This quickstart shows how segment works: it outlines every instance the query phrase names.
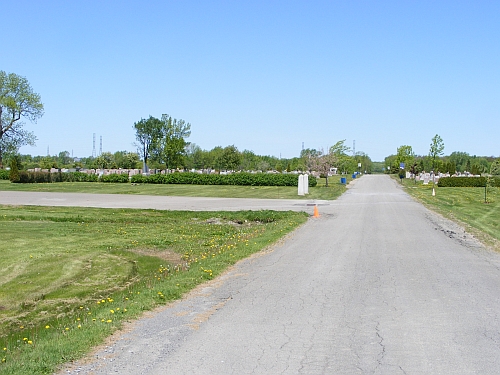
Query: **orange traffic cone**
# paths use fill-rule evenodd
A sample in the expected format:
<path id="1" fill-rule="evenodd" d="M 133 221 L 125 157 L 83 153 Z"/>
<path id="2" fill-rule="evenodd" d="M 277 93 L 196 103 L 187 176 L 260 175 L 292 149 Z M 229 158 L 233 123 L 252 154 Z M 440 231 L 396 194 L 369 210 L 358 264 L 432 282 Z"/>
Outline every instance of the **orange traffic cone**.
<path id="1" fill-rule="evenodd" d="M 313 217 L 317 218 L 318 217 L 320 216 L 318 210 L 317 205 L 315 205 L 314 208 L 314 212 Z"/>

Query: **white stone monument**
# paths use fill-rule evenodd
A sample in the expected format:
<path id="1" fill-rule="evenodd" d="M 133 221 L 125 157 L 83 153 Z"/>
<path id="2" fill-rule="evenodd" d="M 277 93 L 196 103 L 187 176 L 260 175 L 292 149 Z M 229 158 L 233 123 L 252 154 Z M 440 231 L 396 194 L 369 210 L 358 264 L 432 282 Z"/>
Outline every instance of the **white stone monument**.
<path id="1" fill-rule="evenodd" d="M 299 175 L 298 178 L 298 195 L 301 196 L 305 195 L 304 186 L 304 175 Z"/>

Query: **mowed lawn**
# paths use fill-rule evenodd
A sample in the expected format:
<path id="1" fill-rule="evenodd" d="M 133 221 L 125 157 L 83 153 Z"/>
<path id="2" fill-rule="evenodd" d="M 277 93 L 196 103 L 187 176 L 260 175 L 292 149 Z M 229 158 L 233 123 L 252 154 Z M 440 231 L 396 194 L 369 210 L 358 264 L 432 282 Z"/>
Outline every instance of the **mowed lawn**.
<path id="1" fill-rule="evenodd" d="M 332 200 L 337 198 L 346 190 L 346 186 L 340 183 L 340 176 L 331 176 L 329 180 L 329 186 L 325 187 L 325 179 L 318 179 L 318 186 L 309 189 L 309 194 L 305 196 L 298 196 L 298 187 L 255 186 L 203 185 L 146 184 L 83 182 L 76 182 L 29 184 L 14 184 L 9 181 L 0 180 L 0 191 L 28 191 L 51 192 L 86 193 L 152 195 L 169 196 L 213 197 L 236 198 L 288 199 L 311 199 Z M 348 182 L 353 178 L 344 175 Z"/>
<path id="2" fill-rule="evenodd" d="M 407 192 L 430 208 L 446 217 L 463 224 L 482 240 L 500 250 L 500 188 L 488 187 L 486 193 L 486 204 L 485 201 L 485 188 L 467 188 L 435 187 L 435 196 L 432 196 L 432 184 L 426 185 L 419 183 L 415 184 L 413 180 L 402 180 Z"/>
<path id="3" fill-rule="evenodd" d="M 306 213 L 261 211 L 229 212 L 182 212 L 147 210 L 52 207 L 24 207 L 0 206 L 0 251 L 2 255 L 0 273 L 0 374 L 28 374 L 53 373 L 57 365 L 80 357 L 119 327 L 123 321 L 134 319 L 144 311 L 178 298 L 197 285 L 215 277 L 237 261 L 266 247 L 307 220 Z"/>

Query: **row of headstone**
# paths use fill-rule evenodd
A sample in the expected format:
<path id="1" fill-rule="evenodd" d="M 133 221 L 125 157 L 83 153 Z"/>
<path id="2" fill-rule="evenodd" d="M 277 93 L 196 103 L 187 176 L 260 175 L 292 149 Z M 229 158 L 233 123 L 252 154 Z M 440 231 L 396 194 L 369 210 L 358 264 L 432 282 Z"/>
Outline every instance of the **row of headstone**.
<path id="1" fill-rule="evenodd" d="M 302 174 L 298 176 L 298 194 L 299 196 L 303 196 L 307 194 L 309 194 L 308 187 L 308 175 L 306 174 Z"/>

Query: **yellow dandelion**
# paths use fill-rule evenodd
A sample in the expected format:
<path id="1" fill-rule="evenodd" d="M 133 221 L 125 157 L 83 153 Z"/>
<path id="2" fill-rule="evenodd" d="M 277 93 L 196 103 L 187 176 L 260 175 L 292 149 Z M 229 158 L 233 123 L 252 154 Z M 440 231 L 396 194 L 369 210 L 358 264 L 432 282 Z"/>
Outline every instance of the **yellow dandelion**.
<path id="1" fill-rule="evenodd" d="M 77 327 L 77 328 L 81 328 L 81 324 L 80 323 Z"/>
<path id="2" fill-rule="evenodd" d="M 30 340 L 29 339 L 27 343 L 30 345 L 31 345 L 34 343 Z"/>

